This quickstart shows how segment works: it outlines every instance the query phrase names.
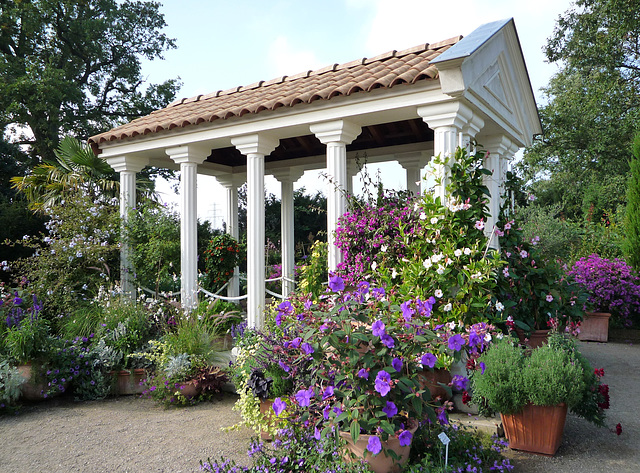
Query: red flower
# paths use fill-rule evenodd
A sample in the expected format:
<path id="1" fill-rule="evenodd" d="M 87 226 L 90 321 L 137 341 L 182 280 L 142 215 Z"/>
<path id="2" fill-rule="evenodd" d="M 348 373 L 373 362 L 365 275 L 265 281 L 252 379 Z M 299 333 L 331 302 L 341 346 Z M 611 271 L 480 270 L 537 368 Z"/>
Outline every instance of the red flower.
<path id="1" fill-rule="evenodd" d="M 464 391 L 462 396 L 462 400 L 463 404 L 467 405 L 471 400 L 471 396 L 469 395 L 467 391 Z"/>
<path id="2" fill-rule="evenodd" d="M 622 428 L 620 423 L 619 423 L 616 425 L 615 432 L 618 436 L 621 435 L 622 431 Z"/>
<path id="3" fill-rule="evenodd" d="M 604 370 L 603 368 L 599 368 L 594 370 L 594 374 L 599 377 L 605 376 L 604 375 Z"/>

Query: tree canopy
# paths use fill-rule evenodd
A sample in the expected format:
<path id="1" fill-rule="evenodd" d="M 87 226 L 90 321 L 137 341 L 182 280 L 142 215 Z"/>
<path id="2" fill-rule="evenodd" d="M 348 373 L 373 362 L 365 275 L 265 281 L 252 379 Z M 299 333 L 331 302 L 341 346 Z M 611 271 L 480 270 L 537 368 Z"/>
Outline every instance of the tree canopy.
<path id="1" fill-rule="evenodd" d="M 141 59 L 161 58 L 164 51 L 175 46 L 174 40 L 162 33 L 165 22 L 158 2 L 123 0 L 4 0 L 0 6 L 0 126 L 2 130 L 21 134 L 21 143 L 30 145 L 33 162 L 52 161 L 61 136 L 68 134 L 83 138 L 127 120 L 145 115 L 173 100 L 180 84 L 176 78 L 160 84 L 150 84 L 143 90 L 144 79 L 141 70 Z"/>
<path id="2" fill-rule="evenodd" d="M 544 137 L 526 151 L 520 170 L 532 184 L 541 204 L 560 203 L 566 216 L 579 219 L 589 213 L 609 212 L 625 202 L 625 184 L 629 169 L 630 147 L 637 125 L 640 121 L 640 0 L 578 0 L 573 8 L 559 18 L 554 32 L 545 48 L 549 61 L 558 63 L 562 68 L 551 80 L 545 92 L 549 103 L 539 109 L 544 131 Z"/>

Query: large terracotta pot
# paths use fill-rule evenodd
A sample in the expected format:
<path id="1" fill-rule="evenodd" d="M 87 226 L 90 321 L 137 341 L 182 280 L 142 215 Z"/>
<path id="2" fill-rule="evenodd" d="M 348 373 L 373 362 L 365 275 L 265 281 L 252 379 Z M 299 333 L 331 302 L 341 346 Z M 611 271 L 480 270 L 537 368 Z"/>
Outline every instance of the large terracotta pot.
<path id="1" fill-rule="evenodd" d="M 523 330 L 517 327 L 515 330 L 521 343 L 533 349 L 546 345 L 548 341 L 550 330 L 533 330 L 528 338 L 528 340 Z"/>
<path id="2" fill-rule="evenodd" d="M 563 403 L 555 406 L 540 406 L 528 405 L 519 413 L 508 415 L 500 413 L 506 437 L 509 441 L 509 447 L 512 449 L 553 456 L 561 444 L 567 412 L 567 405 Z"/>
<path id="3" fill-rule="evenodd" d="M 141 394 L 145 388 L 140 384 L 146 377 L 145 369 L 135 369 L 133 370 L 122 370 L 117 372 L 113 371 L 109 373 L 115 378 L 114 390 L 116 395 L 124 395 Z"/>
<path id="4" fill-rule="evenodd" d="M 278 421 L 272 407 L 274 399 L 267 399 L 265 400 L 260 400 L 260 412 L 265 419 L 270 425 L 277 424 Z M 260 434 L 262 440 L 273 440 L 273 438 L 269 432 L 261 430 Z"/>
<path id="5" fill-rule="evenodd" d="M 340 432 L 340 436 L 347 441 L 347 450 L 360 459 L 364 459 L 374 473 L 396 473 L 400 471 L 402 466 L 406 463 L 409 457 L 410 450 L 411 446 L 401 446 L 397 437 L 390 437 L 386 442 L 382 442 L 383 449 L 378 455 L 373 455 L 366 450 L 369 441 L 370 435 L 364 434 L 360 435 L 357 442 L 354 445 L 349 432 Z M 417 431 L 418 425 L 417 421 L 411 421 L 411 427 L 409 430 L 413 435 Z M 397 463 L 392 456 L 387 456 L 385 452 L 389 450 L 395 452 L 400 459 Z M 367 454 L 365 457 L 365 450 Z"/>
<path id="6" fill-rule="evenodd" d="M 449 391 L 439 384 L 440 383 L 447 385 L 451 384 L 452 378 L 451 372 L 447 369 L 442 368 L 433 370 L 425 369 L 418 373 L 419 382 L 422 389 L 428 389 L 431 394 L 431 398 L 435 400 L 438 396 L 444 401 L 450 400 L 451 396 L 450 391 Z"/>
<path id="7" fill-rule="evenodd" d="M 40 401 L 45 399 L 44 393 L 47 387 L 44 380 L 38 378 L 36 371 L 31 364 L 26 364 L 17 366 L 21 376 L 25 379 L 21 386 L 21 397 L 26 400 L 31 401 Z"/>
<path id="8" fill-rule="evenodd" d="M 200 394 L 201 390 L 199 386 L 197 386 L 194 380 L 190 380 L 186 382 L 181 384 L 180 384 L 179 388 L 182 395 L 190 399 L 194 398 Z"/>
<path id="9" fill-rule="evenodd" d="M 579 340 L 584 341 L 588 341 L 607 342 L 608 340 L 609 320 L 611 313 L 590 312 L 586 312 L 584 317 L 580 325 L 580 331 L 578 335 Z"/>

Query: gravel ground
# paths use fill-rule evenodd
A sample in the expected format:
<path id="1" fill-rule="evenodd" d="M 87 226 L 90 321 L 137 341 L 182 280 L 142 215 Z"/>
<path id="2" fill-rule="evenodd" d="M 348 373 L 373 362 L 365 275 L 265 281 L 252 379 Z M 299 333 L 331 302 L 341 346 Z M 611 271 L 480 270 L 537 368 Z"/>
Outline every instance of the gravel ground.
<path id="1" fill-rule="evenodd" d="M 189 408 L 165 410 L 149 400 L 130 396 L 100 401 L 77 403 L 59 399 L 24 407 L 18 415 L 0 417 L 0 473 L 51 472 L 198 472 L 199 460 L 222 455 L 246 463 L 246 450 L 251 433 L 247 428 L 223 433 L 220 429 L 240 421 L 239 415 L 231 410 L 236 396 L 227 393 L 217 401 Z M 608 426 L 614 428 L 617 423 L 622 423 L 623 433 L 619 437 L 606 428 L 598 428 L 583 420 L 569 415 L 565 429 L 563 443 L 554 458 L 511 451 L 507 454 L 519 472 L 587 473 L 592 472 L 640 472 L 640 419 L 637 405 L 640 389 L 640 344 L 622 343 L 581 343 L 581 349 L 594 366 L 605 368 L 605 382 L 610 385 L 611 407 L 608 413 Z"/>

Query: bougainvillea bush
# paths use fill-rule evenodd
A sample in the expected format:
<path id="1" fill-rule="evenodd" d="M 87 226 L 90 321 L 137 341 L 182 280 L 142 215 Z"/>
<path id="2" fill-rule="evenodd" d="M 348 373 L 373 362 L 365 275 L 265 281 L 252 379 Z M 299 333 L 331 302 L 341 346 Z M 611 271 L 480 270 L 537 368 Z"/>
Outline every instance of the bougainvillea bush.
<path id="1" fill-rule="evenodd" d="M 613 316 L 613 321 L 626 327 L 632 326 L 634 316 L 637 320 L 640 304 L 640 279 L 630 266 L 620 259 L 612 259 L 602 258 L 595 254 L 577 260 L 568 272 L 589 294 L 589 302 L 593 309 L 599 312 L 610 312 Z"/>

